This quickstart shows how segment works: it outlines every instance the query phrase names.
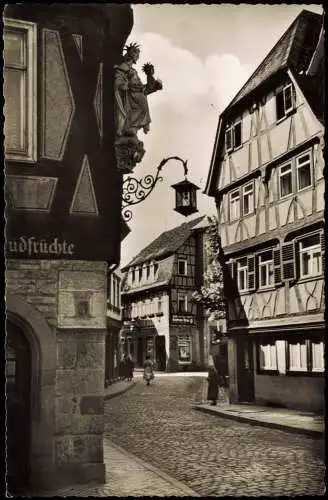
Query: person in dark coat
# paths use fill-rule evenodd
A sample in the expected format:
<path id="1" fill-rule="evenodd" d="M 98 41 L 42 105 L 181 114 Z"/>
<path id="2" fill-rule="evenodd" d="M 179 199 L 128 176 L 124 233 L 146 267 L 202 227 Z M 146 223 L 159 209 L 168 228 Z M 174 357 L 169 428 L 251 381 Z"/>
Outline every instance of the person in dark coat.
<path id="1" fill-rule="evenodd" d="M 125 374 L 128 381 L 131 381 L 133 378 L 134 364 L 130 356 L 127 356 L 125 360 Z"/>
<path id="2" fill-rule="evenodd" d="M 218 372 L 214 365 L 209 367 L 208 378 L 207 376 L 208 386 L 208 390 L 207 399 L 211 401 L 211 405 L 216 405 L 217 403 L 219 388 L 219 377 Z"/>

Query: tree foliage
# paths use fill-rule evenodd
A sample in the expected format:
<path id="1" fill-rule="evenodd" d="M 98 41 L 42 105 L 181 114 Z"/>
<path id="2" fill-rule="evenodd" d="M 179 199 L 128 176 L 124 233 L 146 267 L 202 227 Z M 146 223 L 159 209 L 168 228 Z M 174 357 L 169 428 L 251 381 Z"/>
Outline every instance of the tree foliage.
<path id="1" fill-rule="evenodd" d="M 208 261 L 207 267 L 203 275 L 204 283 L 200 290 L 193 293 L 193 299 L 204 307 L 208 315 L 210 320 L 218 320 L 226 317 L 226 304 L 224 294 L 223 271 L 221 263 L 222 261 L 222 250 L 220 237 L 218 231 L 218 220 L 214 217 L 209 217 L 209 226 L 205 233 L 207 237 L 205 244 L 205 249 Z"/>

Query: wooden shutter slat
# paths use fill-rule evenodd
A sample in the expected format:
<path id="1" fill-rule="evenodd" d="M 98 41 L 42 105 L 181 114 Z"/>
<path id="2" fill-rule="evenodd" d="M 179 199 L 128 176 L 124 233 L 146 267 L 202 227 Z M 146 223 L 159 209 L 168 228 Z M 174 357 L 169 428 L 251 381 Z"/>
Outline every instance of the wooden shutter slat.
<path id="1" fill-rule="evenodd" d="M 295 279 L 295 267 L 296 269 L 295 262 L 295 251 L 294 242 L 283 243 L 281 248 L 282 264 L 282 277 L 284 281 L 293 280 Z"/>
<path id="2" fill-rule="evenodd" d="M 325 237 L 324 232 L 321 232 L 320 235 L 320 242 L 321 250 L 322 268 L 322 273 L 325 274 Z"/>
<path id="3" fill-rule="evenodd" d="M 255 256 L 248 256 L 247 259 L 247 284 L 248 290 L 255 290 Z"/>
<path id="4" fill-rule="evenodd" d="M 273 255 L 274 275 L 274 280 L 275 284 L 281 283 L 281 249 L 279 248 L 273 250 Z"/>

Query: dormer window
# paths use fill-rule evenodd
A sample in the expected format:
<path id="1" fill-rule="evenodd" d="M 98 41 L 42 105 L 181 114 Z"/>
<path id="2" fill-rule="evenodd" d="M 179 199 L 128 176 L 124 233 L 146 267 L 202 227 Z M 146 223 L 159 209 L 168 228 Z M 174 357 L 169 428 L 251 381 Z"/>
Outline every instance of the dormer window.
<path id="1" fill-rule="evenodd" d="M 131 280 L 133 284 L 135 280 L 135 271 L 133 268 L 131 271 Z"/>
<path id="2" fill-rule="evenodd" d="M 228 126 L 226 130 L 226 151 L 228 152 L 233 150 L 236 149 L 241 146 L 242 142 L 242 124 L 241 120 L 232 125 Z"/>
<path id="3" fill-rule="evenodd" d="M 281 89 L 277 92 L 276 97 L 276 116 L 278 121 L 286 116 L 294 109 L 295 105 L 294 90 L 292 84 L 287 84 Z"/>
<path id="4" fill-rule="evenodd" d="M 150 276 L 150 266 L 149 262 L 146 266 L 146 279 L 148 280 Z"/>
<path id="5" fill-rule="evenodd" d="M 154 263 L 154 278 L 158 277 L 157 276 L 158 270 L 159 265 L 158 267 L 158 263 Z"/>

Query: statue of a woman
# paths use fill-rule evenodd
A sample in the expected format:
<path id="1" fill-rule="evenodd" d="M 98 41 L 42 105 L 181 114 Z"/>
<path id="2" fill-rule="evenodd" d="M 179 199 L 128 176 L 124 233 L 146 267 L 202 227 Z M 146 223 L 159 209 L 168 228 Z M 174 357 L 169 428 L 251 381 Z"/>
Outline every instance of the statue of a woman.
<path id="1" fill-rule="evenodd" d="M 151 93 L 162 89 L 162 84 L 160 80 L 155 80 L 154 76 L 154 67 L 148 63 L 144 65 L 143 70 L 147 77 L 147 83 L 143 84 L 133 66 L 138 61 L 140 54 L 140 50 L 138 45 L 133 43 L 125 47 L 125 53 L 121 64 L 114 66 L 114 83 L 116 107 L 115 113 L 116 131 L 118 137 L 124 137 L 128 136 L 136 137 L 138 130 L 143 129 L 144 133 L 148 133 L 151 120 L 150 117 L 147 99 L 147 95 Z"/>

